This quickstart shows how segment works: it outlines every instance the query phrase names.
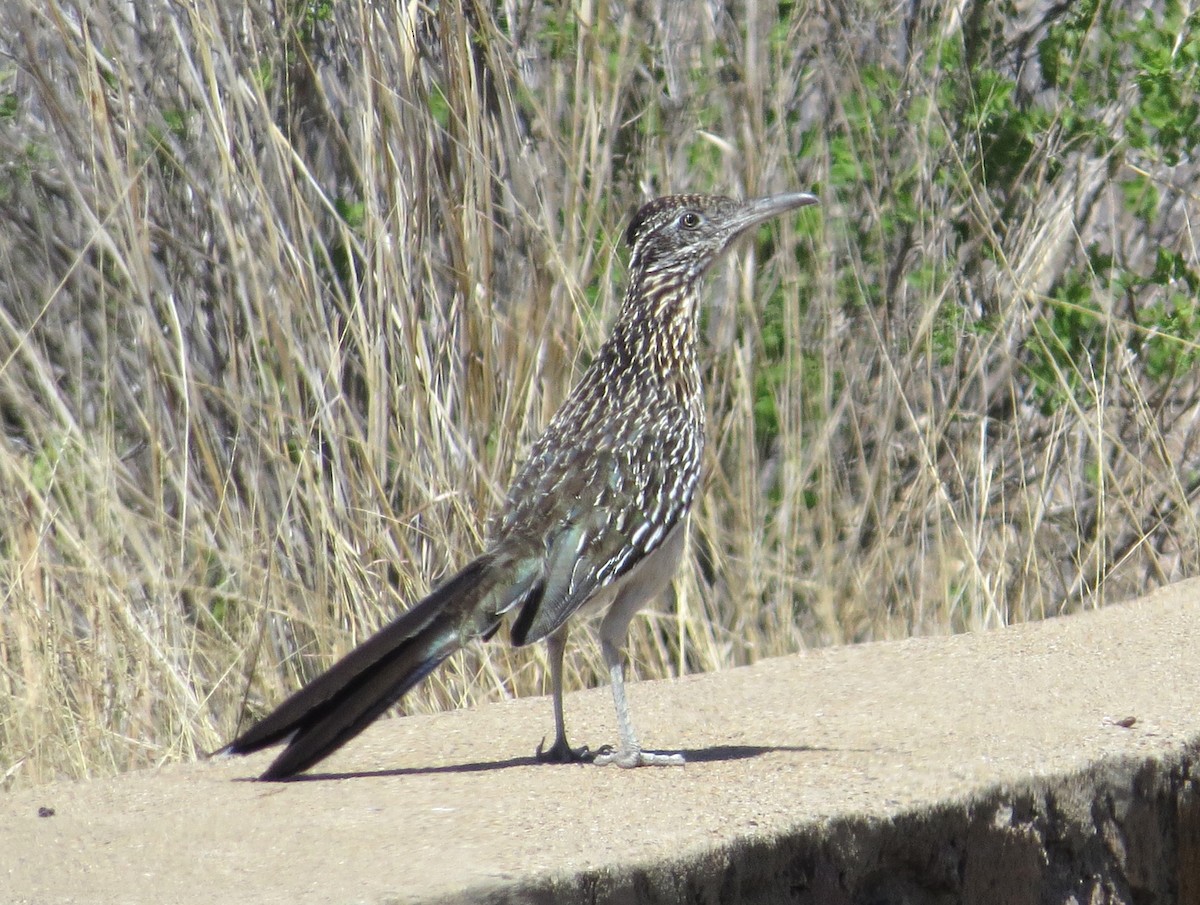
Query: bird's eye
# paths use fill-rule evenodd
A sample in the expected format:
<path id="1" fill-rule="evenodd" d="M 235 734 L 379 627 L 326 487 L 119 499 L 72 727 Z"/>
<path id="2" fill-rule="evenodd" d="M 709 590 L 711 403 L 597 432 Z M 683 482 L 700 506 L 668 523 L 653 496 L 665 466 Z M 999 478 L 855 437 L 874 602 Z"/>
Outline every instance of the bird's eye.
<path id="1" fill-rule="evenodd" d="M 697 229 L 701 224 L 701 216 L 697 213 L 693 211 L 686 211 L 681 216 L 679 220 L 680 225 L 686 229 Z"/>

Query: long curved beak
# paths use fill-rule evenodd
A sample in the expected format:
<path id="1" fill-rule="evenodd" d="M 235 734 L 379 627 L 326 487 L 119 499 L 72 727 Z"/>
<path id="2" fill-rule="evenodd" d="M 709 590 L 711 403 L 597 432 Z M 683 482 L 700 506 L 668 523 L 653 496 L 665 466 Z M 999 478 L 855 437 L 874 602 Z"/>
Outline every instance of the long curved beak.
<path id="1" fill-rule="evenodd" d="M 819 203 L 818 197 L 809 193 L 783 193 L 742 202 L 737 208 L 730 213 L 722 226 L 724 230 L 724 237 L 721 243 L 722 250 L 727 249 L 742 235 L 764 222 L 801 207 Z"/>
<path id="2" fill-rule="evenodd" d="M 746 201 L 743 207 L 732 220 L 733 234 L 736 235 L 763 222 L 798 208 L 819 203 L 819 198 L 811 193 L 783 193 Z"/>

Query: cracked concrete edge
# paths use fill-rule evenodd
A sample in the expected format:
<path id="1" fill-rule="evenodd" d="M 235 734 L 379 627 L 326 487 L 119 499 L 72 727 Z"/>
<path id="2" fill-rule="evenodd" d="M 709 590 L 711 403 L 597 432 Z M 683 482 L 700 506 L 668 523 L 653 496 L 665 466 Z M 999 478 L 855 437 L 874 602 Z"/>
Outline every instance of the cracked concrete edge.
<path id="1" fill-rule="evenodd" d="M 1121 757 L 1096 763 L 1084 771 L 995 788 L 966 799 L 899 813 L 890 818 L 848 815 L 769 838 L 740 839 L 688 857 L 553 877 L 515 887 L 480 887 L 437 901 L 437 905 L 481 903 L 488 905 L 686 905 L 699 902 L 717 905 L 845 905 L 875 903 L 931 905 L 954 902 L 1018 905 L 1037 902 L 1092 903 L 1200 903 L 1200 776 L 1193 770 L 1200 748 L 1198 739 L 1172 757 Z"/>

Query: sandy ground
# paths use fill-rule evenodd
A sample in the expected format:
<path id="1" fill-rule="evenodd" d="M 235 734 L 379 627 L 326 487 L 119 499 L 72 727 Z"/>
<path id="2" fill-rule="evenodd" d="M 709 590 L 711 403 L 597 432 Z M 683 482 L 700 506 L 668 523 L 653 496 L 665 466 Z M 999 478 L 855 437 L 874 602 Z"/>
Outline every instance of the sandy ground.
<path id="1" fill-rule="evenodd" d="M 1045 623 L 980 634 L 823 650 L 719 674 L 631 685 L 633 711 L 647 747 L 685 751 L 687 766 L 626 771 L 611 767 L 537 765 L 531 752 L 551 724 L 549 699 L 529 699 L 448 714 L 380 721 L 304 781 L 276 785 L 251 781 L 271 755 L 162 768 L 102 781 L 56 784 L 0 796 L 0 901 L 12 903 L 351 903 L 477 901 L 588 872 L 603 877 L 663 860 L 683 864 L 741 840 L 819 828 L 846 816 L 883 820 L 1033 778 L 1078 774 L 1104 762 L 1176 752 L 1200 738 L 1200 656 L 1200 580 L 1168 587 L 1141 601 Z M 602 744 L 616 735 L 608 692 L 601 688 L 567 697 L 567 716 L 574 743 Z"/>

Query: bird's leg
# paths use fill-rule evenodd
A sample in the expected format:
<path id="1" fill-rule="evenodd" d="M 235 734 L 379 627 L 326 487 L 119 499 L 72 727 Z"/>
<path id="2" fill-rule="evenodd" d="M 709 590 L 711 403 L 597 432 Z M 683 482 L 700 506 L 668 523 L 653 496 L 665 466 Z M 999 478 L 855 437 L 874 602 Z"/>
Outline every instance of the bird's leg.
<path id="1" fill-rule="evenodd" d="M 563 763 L 581 762 L 591 760 L 592 755 L 586 746 L 574 750 L 570 747 L 566 737 L 563 707 L 563 661 L 568 629 L 566 623 L 546 638 L 551 674 L 555 728 L 555 740 L 552 746 L 544 751 L 540 743 L 536 752 L 537 759 L 544 762 Z"/>
<path id="2" fill-rule="evenodd" d="M 609 671 L 620 736 L 620 747 L 614 751 L 600 751 L 592 761 L 597 765 L 615 764 L 622 767 L 682 765 L 685 761 L 682 755 L 643 751 L 637 739 L 625 693 L 620 649 L 607 638 L 602 638 L 601 646 L 604 659 Z"/>

